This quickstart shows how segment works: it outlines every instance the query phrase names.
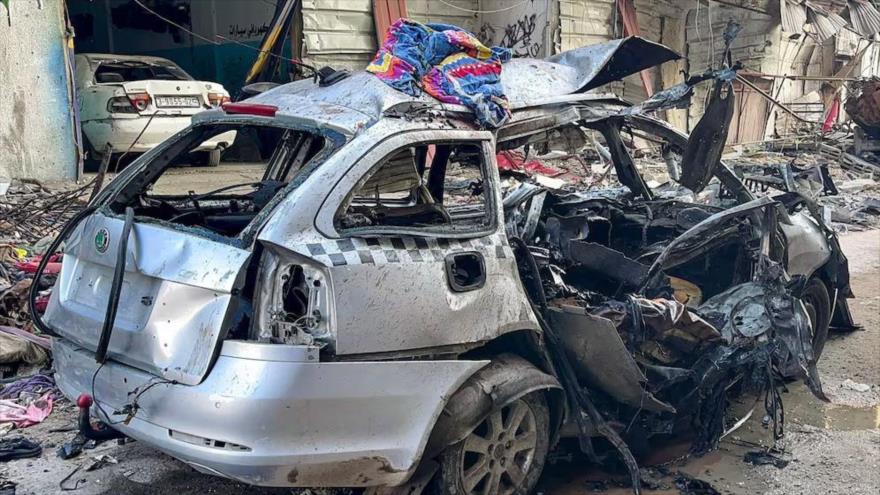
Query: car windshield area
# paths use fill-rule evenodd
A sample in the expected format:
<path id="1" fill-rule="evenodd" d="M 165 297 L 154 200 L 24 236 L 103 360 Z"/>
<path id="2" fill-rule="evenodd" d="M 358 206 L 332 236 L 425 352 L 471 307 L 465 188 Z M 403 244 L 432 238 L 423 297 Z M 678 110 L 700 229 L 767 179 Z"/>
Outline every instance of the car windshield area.
<path id="1" fill-rule="evenodd" d="M 118 192 L 111 205 L 111 209 L 122 214 L 126 207 L 133 207 L 136 216 L 201 229 L 227 237 L 236 237 L 249 225 L 256 215 L 272 202 L 289 182 L 313 169 L 316 162 L 325 158 L 333 151 L 325 137 L 310 131 L 265 125 L 217 123 L 193 127 L 174 140 L 146 163 L 132 165 L 137 171 L 128 172 L 135 176 Z M 209 172 L 196 167 L 211 167 Z"/>
<path id="2" fill-rule="evenodd" d="M 99 63 L 95 71 L 95 79 L 97 83 L 117 83 L 147 80 L 192 80 L 193 78 L 179 67 L 170 62 L 153 62 L 130 60 L 123 61 L 107 61 Z"/>

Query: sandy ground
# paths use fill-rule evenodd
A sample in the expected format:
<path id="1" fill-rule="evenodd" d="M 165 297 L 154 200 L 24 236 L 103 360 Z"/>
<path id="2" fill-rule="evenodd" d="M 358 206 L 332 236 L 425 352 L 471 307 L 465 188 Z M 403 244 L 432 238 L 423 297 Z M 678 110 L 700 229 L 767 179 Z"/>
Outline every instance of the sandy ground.
<path id="1" fill-rule="evenodd" d="M 851 264 L 852 284 L 857 297 L 851 304 L 854 315 L 865 330 L 844 334 L 835 334 L 826 347 L 820 366 L 825 389 L 832 400 L 829 404 L 820 403 L 800 384 L 791 384 L 789 393 L 784 396 L 787 422 L 783 458 L 791 462 L 784 470 L 769 466 L 753 466 L 742 462 L 743 453 L 755 449 L 754 443 L 768 444 L 770 435 L 761 425 L 760 407 L 744 426 L 722 442 L 719 449 L 700 458 L 682 457 L 687 451 L 686 445 L 669 445 L 652 457 L 653 463 L 670 472 L 682 471 L 707 482 L 723 494 L 880 494 L 880 352 L 880 230 L 845 234 L 841 240 Z M 63 485 L 78 495 L 109 494 L 278 494 L 292 492 L 279 489 L 260 489 L 197 473 L 187 466 L 143 444 L 107 442 L 72 460 L 61 460 L 55 454 L 56 447 L 74 436 L 75 407 L 62 402 L 45 422 L 22 431 L 24 435 L 41 443 L 44 449 L 40 458 L 11 461 L 0 466 L 0 475 L 18 484 L 18 494 L 40 494 L 63 493 L 59 483 L 69 476 Z M 598 472 L 583 464 L 561 461 L 548 466 L 539 488 L 539 494 L 574 495 L 595 493 L 591 480 L 608 478 L 607 474 Z M 85 472 L 92 457 L 107 453 L 119 462 Z M 659 483 L 658 490 L 644 490 L 644 494 L 679 494 L 667 477 Z M 867 392 L 859 392 L 848 387 L 846 379 L 871 386 Z M 744 413 L 752 406 L 752 399 L 745 399 L 735 409 Z M 618 494 L 632 493 L 627 489 L 614 487 L 603 493 Z"/>

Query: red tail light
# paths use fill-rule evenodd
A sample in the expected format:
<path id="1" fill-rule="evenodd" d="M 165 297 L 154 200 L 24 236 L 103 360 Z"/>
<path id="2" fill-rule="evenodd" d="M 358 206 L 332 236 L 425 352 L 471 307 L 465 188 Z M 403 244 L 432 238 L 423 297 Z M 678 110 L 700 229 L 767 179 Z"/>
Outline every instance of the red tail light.
<path id="1" fill-rule="evenodd" d="M 219 93 L 208 93 L 207 97 L 210 105 L 215 107 L 231 102 L 229 96 Z"/>
<path id="2" fill-rule="evenodd" d="M 151 100 L 151 99 L 148 93 L 132 93 L 127 95 L 128 98 L 132 105 L 139 111 L 145 111 Z"/>
<path id="3" fill-rule="evenodd" d="M 222 108 L 227 114 L 243 114 L 268 117 L 274 117 L 277 111 L 277 107 L 272 105 L 259 104 L 255 103 L 223 103 Z"/>

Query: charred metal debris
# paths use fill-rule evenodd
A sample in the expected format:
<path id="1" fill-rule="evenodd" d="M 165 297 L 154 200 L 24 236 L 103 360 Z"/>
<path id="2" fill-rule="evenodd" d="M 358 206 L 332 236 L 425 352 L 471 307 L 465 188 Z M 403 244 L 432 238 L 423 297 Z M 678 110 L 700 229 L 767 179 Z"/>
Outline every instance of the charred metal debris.
<path id="1" fill-rule="evenodd" d="M 603 436 L 618 452 L 629 471 L 634 491 L 639 492 L 640 469 L 634 457 L 653 439 L 691 433 L 693 453 L 699 455 L 716 448 L 721 438 L 741 425 L 728 413 L 729 397 L 744 393 L 756 394 L 764 401 L 764 423 L 777 441 L 784 435 L 784 407 L 781 394 L 788 379 L 802 379 L 818 399 L 826 400 L 816 368 L 812 318 L 802 300 L 808 277 L 787 272 L 786 247 L 780 223 L 791 224 L 789 214 L 808 215 L 821 227 L 835 257 L 826 267 L 845 298 L 848 294 L 848 281 L 833 278 L 847 271 L 834 234 L 825 228 L 814 200 L 800 192 L 799 181 L 815 181 L 827 192 L 833 192 L 833 183 L 821 166 L 810 170 L 779 168 L 778 175 L 746 176 L 746 182 L 772 181 L 785 194 L 735 201 L 750 193 L 727 186 L 738 183 L 713 178 L 730 172 L 719 161 L 727 124 L 717 90 L 710 105 L 719 109 L 705 126 L 700 126 L 680 154 L 678 184 L 687 185 L 662 198 L 653 195 L 624 149 L 614 150 L 622 132 L 602 132 L 623 188 L 548 188 L 518 177 L 504 196 L 506 228 L 517 257 L 521 277 L 545 333 L 548 350 L 575 414 L 583 451 L 595 460 L 602 460 L 594 438 Z M 716 188 L 710 201 L 696 202 L 684 198 L 711 185 Z M 839 305 L 835 318 L 841 326 L 853 326 L 845 304 Z M 715 73 L 715 85 L 723 85 L 732 79 Z"/>
<path id="2" fill-rule="evenodd" d="M 727 400 L 732 393 L 751 392 L 764 395 L 765 412 L 772 422 L 774 439 L 782 437 L 784 412 L 780 392 L 787 378 L 801 377 L 819 399 L 826 400 L 815 366 L 809 319 L 797 297 L 803 281 L 788 276 L 778 259 L 779 251 L 774 235 L 777 203 L 765 197 L 725 211 L 671 200 L 589 199 L 543 191 L 533 197 L 523 225 L 508 224 L 509 234 L 522 239 L 523 248 L 517 252 L 525 285 L 543 319 L 550 346 L 560 345 L 572 369 L 576 388 L 589 391 L 589 400 L 598 413 L 588 415 L 591 428 L 616 432 L 623 440 L 608 438 L 623 452 L 654 437 L 672 435 L 690 429 L 694 434 L 693 452 L 700 454 L 715 448 L 728 427 Z"/>

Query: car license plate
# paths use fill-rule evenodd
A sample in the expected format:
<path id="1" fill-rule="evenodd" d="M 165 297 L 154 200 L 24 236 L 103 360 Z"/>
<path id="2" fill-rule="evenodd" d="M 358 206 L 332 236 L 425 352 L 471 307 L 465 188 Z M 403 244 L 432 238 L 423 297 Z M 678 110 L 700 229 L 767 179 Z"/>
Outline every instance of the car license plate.
<path id="1" fill-rule="evenodd" d="M 156 105 L 159 107 L 185 108 L 192 107 L 199 107 L 200 105 L 198 96 L 156 96 Z"/>

